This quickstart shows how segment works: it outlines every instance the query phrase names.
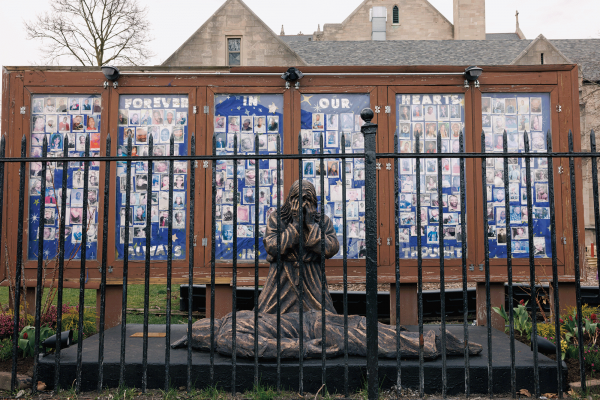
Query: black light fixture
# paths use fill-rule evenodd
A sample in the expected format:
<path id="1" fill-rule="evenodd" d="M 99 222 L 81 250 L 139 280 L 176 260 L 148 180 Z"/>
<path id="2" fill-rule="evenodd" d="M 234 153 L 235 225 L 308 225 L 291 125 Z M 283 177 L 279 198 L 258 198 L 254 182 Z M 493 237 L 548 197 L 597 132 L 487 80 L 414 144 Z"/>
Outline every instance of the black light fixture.
<path id="1" fill-rule="evenodd" d="M 471 82 L 475 82 L 475 87 L 479 87 L 479 83 L 478 79 L 481 75 L 483 71 L 483 69 L 479 67 L 475 66 L 470 66 L 465 69 L 465 71 L 463 75 L 465 79 L 464 86 L 465 87 L 469 87 L 469 83 Z"/>
<path id="2" fill-rule="evenodd" d="M 67 348 L 72 344 L 73 340 L 73 330 L 61 332 L 61 349 Z M 42 347 L 47 348 L 56 348 L 58 340 L 58 334 L 55 334 L 42 342 Z"/>
<path id="3" fill-rule="evenodd" d="M 286 81 L 286 89 L 290 89 L 291 82 L 292 82 L 296 81 L 295 86 L 298 90 L 299 86 L 299 82 L 298 81 L 304 76 L 302 72 L 296 68 L 295 67 L 291 67 L 280 77 Z"/>
<path id="4" fill-rule="evenodd" d="M 113 66 L 106 65 L 101 67 L 101 69 L 107 80 L 107 81 L 104 82 L 104 86 L 106 89 L 108 85 L 108 81 L 114 82 L 113 83 L 113 87 L 116 89 L 118 86 L 117 80 L 119 79 L 121 75 L 119 69 Z"/>

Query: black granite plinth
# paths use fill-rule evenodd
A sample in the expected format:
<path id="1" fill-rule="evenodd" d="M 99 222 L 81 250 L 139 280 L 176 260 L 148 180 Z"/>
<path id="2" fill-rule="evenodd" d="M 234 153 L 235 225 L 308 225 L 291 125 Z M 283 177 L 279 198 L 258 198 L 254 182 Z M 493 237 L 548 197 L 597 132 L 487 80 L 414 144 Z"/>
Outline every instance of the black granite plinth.
<path id="1" fill-rule="evenodd" d="M 501 332 L 493 330 L 492 338 L 493 382 L 494 393 L 506 393 L 510 391 L 510 362 L 509 337 Z M 471 326 L 469 330 L 469 339 L 484 346 L 481 355 L 470 357 L 470 379 L 471 393 L 488 393 L 487 328 Z M 129 324 L 127 328 L 125 378 L 125 386 L 141 388 L 142 380 L 142 338 L 130 338 L 132 334 L 143 331 L 142 324 Z M 119 383 L 120 363 L 120 337 L 121 327 L 117 326 L 105 332 L 104 369 L 104 386 L 117 387 Z M 164 366 L 166 338 L 148 338 L 148 388 L 164 388 L 165 376 Z M 82 390 L 87 391 L 96 390 L 98 383 L 98 334 L 83 341 Z M 519 342 L 515 342 L 517 389 L 534 390 L 533 355 L 529 347 Z M 176 388 L 186 385 L 187 367 L 187 349 L 170 349 L 170 372 L 171 386 Z M 197 389 L 210 386 L 210 358 L 208 353 L 193 351 L 192 380 Z M 448 394 L 459 394 L 464 392 L 464 359 L 460 357 L 447 357 Z M 77 345 L 61 351 L 60 385 L 64 388 L 72 387 L 76 376 Z M 539 370 L 540 386 L 543 392 L 557 392 L 556 362 L 539 353 Z M 329 393 L 343 393 L 344 358 L 327 359 L 327 386 Z M 440 393 L 442 383 L 442 360 L 424 362 L 425 389 L 427 393 Z M 252 388 L 254 380 L 254 360 L 237 358 L 236 391 L 241 392 Z M 315 393 L 321 386 L 321 359 L 304 360 L 304 391 Z M 362 388 L 366 379 L 366 359 L 361 357 L 349 357 L 349 383 L 351 392 Z M 214 374 L 217 385 L 227 391 L 231 390 L 231 358 L 215 354 Z M 298 360 L 282 360 L 281 373 L 282 389 L 298 391 Z M 418 360 L 402 360 L 402 386 L 418 389 L 419 367 Z M 379 359 L 379 376 L 384 390 L 396 383 L 396 360 Z M 54 380 L 55 355 L 40 358 L 38 378 L 52 388 Z M 276 361 L 266 361 L 259 364 L 260 379 L 263 385 L 276 386 Z M 172 342 L 186 334 L 187 325 L 172 325 L 171 336 Z M 448 330 L 462 340 L 463 336 L 463 325 L 448 325 Z M 149 332 L 165 332 L 165 325 L 149 325 Z M 563 382 L 566 382 L 566 365 L 563 371 Z M 434 329 L 436 325 L 426 325 L 425 329 Z M 410 326 L 408 330 L 417 331 L 417 326 Z"/>

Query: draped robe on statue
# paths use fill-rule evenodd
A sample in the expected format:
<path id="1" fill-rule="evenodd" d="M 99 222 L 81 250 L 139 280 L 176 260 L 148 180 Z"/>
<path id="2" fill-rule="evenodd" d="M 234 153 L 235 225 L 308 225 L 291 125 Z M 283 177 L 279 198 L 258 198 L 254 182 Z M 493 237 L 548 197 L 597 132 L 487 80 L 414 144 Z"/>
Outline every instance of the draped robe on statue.
<path id="1" fill-rule="evenodd" d="M 320 263 L 321 257 L 330 258 L 339 252 L 339 243 L 332 223 L 328 216 L 324 217 L 321 231 L 320 212 L 315 213 L 313 221 L 303 223 L 304 239 L 302 266 L 300 262 L 299 224 L 292 219 L 293 204 L 298 205 L 299 191 L 299 182 L 295 181 L 281 210 L 281 219 L 278 230 L 277 212 L 271 214 L 268 220 L 264 243 L 270 265 L 269 274 L 258 302 L 258 353 L 260 358 L 269 359 L 277 357 L 277 332 L 279 328 L 281 358 L 299 358 L 301 329 L 299 321 L 301 272 L 299 268 L 304 268 L 303 319 L 303 358 L 320 357 L 322 353 L 322 309 L 325 308 L 325 349 L 327 357 L 344 355 L 344 316 L 336 314 L 326 282 L 322 282 Z M 406 331 L 402 326 L 398 333 L 394 326 L 378 323 L 379 357 L 395 358 L 397 350 L 396 336 L 400 337 L 400 350 L 403 358 L 418 358 L 419 333 Z M 254 357 L 254 337 L 255 311 L 238 311 L 236 315 L 236 337 L 235 354 L 241 357 Z M 366 356 L 366 317 L 351 315 L 348 319 L 348 355 Z M 218 353 L 230 356 L 234 351 L 232 337 L 232 313 L 214 321 L 214 342 Z M 211 344 L 210 318 L 203 318 L 192 325 L 192 348 L 209 352 Z M 440 328 L 423 332 L 423 352 L 425 359 L 434 359 L 440 355 Z M 464 343 L 446 330 L 446 351 L 448 355 L 462 356 L 464 352 Z M 317 198 L 315 188 L 309 181 L 302 181 L 303 204 L 312 204 L 316 210 Z M 278 237 L 281 263 L 279 296 L 280 302 L 280 326 L 277 325 L 277 294 Z M 481 353 L 481 345 L 469 342 L 469 354 Z M 184 347 L 187 343 L 187 336 L 171 344 L 173 348 Z M 322 284 L 325 284 L 325 301 L 322 303 Z M 324 240 L 324 253 L 321 254 L 322 236 Z"/>

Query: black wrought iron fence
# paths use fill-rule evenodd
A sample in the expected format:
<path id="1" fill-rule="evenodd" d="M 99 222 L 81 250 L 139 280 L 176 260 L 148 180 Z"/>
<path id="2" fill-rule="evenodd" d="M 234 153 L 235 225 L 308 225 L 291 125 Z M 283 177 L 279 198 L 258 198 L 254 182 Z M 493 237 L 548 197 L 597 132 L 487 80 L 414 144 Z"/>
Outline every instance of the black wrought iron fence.
<path id="1" fill-rule="evenodd" d="M 132 140 L 128 137 L 127 156 L 111 157 L 111 136 L 106 137 L 106 156 L 89 157 L 90 141 L 86 138 L 85 155 L 77 160 L 83 163 L 83 204 L 82 225 L 87 227 L 89 164 L 95 160 L 105 164 L 98 348 L 97 389 L 102 390 L 107 384 L 104 373 L 106 284 L 108 241 L 111 187 L 111 164 L 123 161 L 127 166 L 124 243 L 129 243 L 131 220 L 131 168 L 134 161 L 148 161 L 148 182 L 152 182 L 153 162 L 169 160 L 167 282 L 169 290 L 172 282 L 174 161 L 212 161 L 212 198 L 210 322 L 210 351 L 207 376 L 193 376 L 194 366 L 192 343 L 192 295 L 188 296 L 187 351 L 187 391 L 195 385 L 214 386 L 218 384 L 215 367 L 215 291 L 216 263 L 215 258 L 217 174 L 215 160 L 233 161 L 233 176 L 237 177 L 237 160 L 255 160 L 255 175 L 259 175 L 259 159 L 277 160 L 277 228 L 281 227 L 282 160 L 298 161 L 300 194 L 303 180 L 303 160 L 309 158 L 318 160 L 321 172 L 325 170 L 325 159 L 365 158 L 366 322 L 366 357 L 362 362 L 366 369 L 369 398 L 377 398 L 380 385 L 377 308 L 377 226 L 376 165 L 378 159 L 394 159 L 395 224 L 396 350 L 395 388 L 399 391 L 416 383 L 401 374 L 406 370 L 401 356 L 400 319 L 400 221 L 398 176 L 400 159 L 415 160 L 416 177 L 421 176 L 423 159 L 435 159 L 437 163 L 438 212 L 441 333 L 440 343 L 442 394 L 446 395 L 448 388 L 446 347 L 444 226 L 442 192 L 442 159 L 450 156 L 442 151 L 441 135 L 437 135 L 437 152 L 421 153 L 418 136 L 414 153 L 398 153 L 398 139 L 394 153 L 376 153 L 375 140 L 377 125 L 371 123 L 373 113 L 367 109 L 361 114 L 366 123 L 360 128 L 365 137 L 365 153 L 346 153 L 344 140 L 341 154 L 323 154 L 323 137 L 320 137 L 320 154 L 304 155 L 300 137 L 298 154 L 282 154 L 279 139 L 276 154 L 261 155 L 255 140 L 255 155 L 238 154 L 236 135 L 233 155 L 217 155 L 217 144 L 213 141 L 213 155 L 195 155 L 195 135 L 191 137 L 191 155 L 153 157 L 153 137 L 149 136 L 149 156 L 132 156 Z M 488 230 L 486 207 L 486 159 L 503 159 L 504 173 L 504 189 L 508 194 L 508 160 L 515 157 L 525 159 L 528 222 L 528 258 L 530 273 L 534 389 L 537 397 L 541 394 L 538 359 L 536 286 L 532 208 L 532 181 L 530 160 L 543 155 L 530 151 L 528 134 L 524 135 L 525 153 L 508 153 L 506 131 L 503 152 L 487 153 L 483 132 L 481 152 L 465 153 L 463 134 L 459 136 L 461 153 L 449 155 L 460 160 L 460 223 L 464 320 L 464 393 L 469 396 L 471 387 L 467 293 L 467 242 L 465 174 L 465 159 L 481 159 L 484 208 L 484 235 Z M 562 158 L 569 158 L 577 314 L 581 315 L 579 242 L 575 184 L 575 158 L 591 157 L 597 244 L 600 242 L 600 216 L 598 200 L 597 156 L 594 132 L 590 135 L 592 151 L 574 153 L 573 138 L 569 131 L 569 153 L 553 152 L 550 131 L 547 138 L 548 186 L 551 236 L 554 315 L 559 316 L 559 298 L 554 197 L 553 161 Z M 258 297 L 259 283 L 259 198 L 255 196 L 254 262 L 253 379 L 256 385 L 265 371 L 274 371 L 277 390 L 285 389 L 282 379 L 282 351 L 280 293 L 280 276 L 282 272 L 281 235 L 277 241 L 276 369 L 263 371 L 260 358 Z M 19 197 L 15 282 L 21 282 L 24 266 L 23 256 L 25 177 L 29 163 L 42 161 L 42 176 L 46 176 L 47 162 L 70 162 L 66 136 L 63 157 L 48 157 L 46 137 L 43 144 L 41 158 L 27 158 L 27 141 L 23 136 L 20 157 L 5 157 L 5 138 L 0 143 L 0 203 L 4 202 L 4 178 L 6 163 L 19 163 Z M 67 204 L 67 174 L 63 174 L 59 231 L 57 311 L 57 336 L 54 360 L 54 390 L 58 390 L 61 382 L 61 339 L 62 313 L 65 258 L 65 212 Z M 421 180 L 416 178 L 416 220 L 418 287 L 418 378 L 416 386 L 422 396 L 426 392 L 424 364 L 423 277 L 421 203 Z M 346 201 L 346 185 L 342 184 L 342 245 L 344 305 L 343 320 L 343 391 L 347 396 L 356 383 L 349 381 L 349 320 L 347 302 L 348 276 Z M 144 313 L 142 364 L 142 391 L 157 384 L 148 382 L 148 362 L 150 259 L 151 229 L 145 228 Z M 78 391 L 82 389 L 83 331 L 87 233 L 82 233 L 79 284 L 79 313 L 75 387 Z M 493 391 L 492 313 L 490 295 L 490 263 L 487 237 L 484 237 L 487 333 L 487 385 L 489 394 Z M 123 288 L 120 346 L 119 385 L 126 385 L 127 296 L 129 251 L 123 253 Z M 233 304 L 231 318 L 231 383 L 226 385 L 234 394 L 238 388 L 236 296 L 238 261 L 234 255 L 232 265 Z M 40 218 L 35 317 L 35 330 L 39 333 L 41 320 L 44 219 Z M 12 388 L 17 388 L 17 367 L 21 293 L 21 285 L 16 283 L 14 301 Z M 298 360 L 297 388 L 301 394 L 305 392 L 304 309 L 299 307 Z M 510 392 L 516 398 L 517 374 L 513 309 L 509 306 L 510 362 Z M 328 374 L 326 309 L 321 306 L 321 384 L 325 385 L 332 380 Z M 167 295 L 164 382 L 165 390 L 170 386 L 171 332 L 171 298 Z M 196 200 L 195 171 L 191 168 L 189 198 L 189 241 L 193 243 Z M 506 219 L 508 297 L 513 298 L 513 281 L 510 220 Z M 556 348 L 556 372 L 558 396 L 562 397 L 563 383 L 561 348 L 560 344 Z M 304 229 L 299 229 L 299 268 L 301 282 L 305 282 L 304 269 Z M 325 303 L 327 284 L 325 273 L 325 257 L 320 257 L 321 304 Z M 320 173 L 320 227 L 322 232 L 325 218 L 324 176 Z M 33 382 L 37 383 L 40 358 L 40 342 L 35 340 Z M 237 179 L 233 179 L 233 225 L 237 224 Z M 189 286 L 193 285 L 195 259 L 193 252 L 189 252 Z M 579 345 L 581 385 L 585 388 L 583 347 Z M 583 343 L 583 325 L 581 317 L 577 320 L 578 342 Z M 152 187 L 147 184 L 147 211 L 152 208 Z M 304 284 L 298 284 L 298 294 L 301 305 L 306 294 Z M 237 254 L 237 229 L 232 230 L 233 255 Z M 320 252 L 325 253 L 325 238 L 321 235 Z M 146 212 L 146 227 L 151 226 L 151 212 Z M 560 332 L 560 322 L 554 317 L 555 332 Z M 40 192 L 45 194 L 46 182 L 42 178 Z M 346 182 L 346 169 L 341 167 L 342 182 Z M 169 155 L 173 154 L 174 140 L 171 136 Z M 511 208 L 507 195 L 504 200 L 505 209 Z M 42 200 L 40 214 L 44 216 L 45 204 Z M 305 198 L 301 195 L 299 199 L 301 210 Z M 299 212 L 300 227 L 305 216 Z M 255 189 L 258 194 L 259 182 L 256 178 Z M 3 216 L 0 208 L 0 225 Z"/>

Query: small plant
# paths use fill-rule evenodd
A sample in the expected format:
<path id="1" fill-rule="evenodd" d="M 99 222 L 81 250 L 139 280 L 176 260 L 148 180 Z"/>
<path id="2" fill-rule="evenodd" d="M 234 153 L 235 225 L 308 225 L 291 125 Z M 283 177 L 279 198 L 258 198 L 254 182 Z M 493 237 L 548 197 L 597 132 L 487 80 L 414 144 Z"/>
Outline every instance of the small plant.
<path id="1" fill-rule="evenodd" d="M 47 326 L 42 326 L 40 329 L 40 333 L 41 334 L 37 335 L 35 331 L 35 327 L 28 325 L 23 328 L 19 336 L 18 345 L 22 352 L 24 357 L 34 357 L 36 339 L 38 340 L 40 344 L 49 337 L 53 335 L 54 331 Z M 40 347 L 40 351 L 44 351 L 44 349 Z M 37 338 L 39 335 L 39 340 Z"/>
<path id="2" fill-rule="evenodd" d="M 12 339 L 10 338 L 5 338 L 1 340 L 0 341 L 0 361 L 8 360 L 8 359 L 12 358 Z"/>
<path id="3" fill-rule="evenodd" d="M 528 312 L 526 307 L 528 302 L 521 300 L 518 306 L 513 309 L 514 329 L 519 332 L 520 335 L 530 338 L 532 329 L 531 319 Z M 494 311 L 504 318 L 506 324 L 510 324 L 510 319 L 508 314 L 506 312 L 503 305 L 499 307 L 491 307 Z M 504 331 L 509 332 L 509 327 L 506 327 Z"/>

